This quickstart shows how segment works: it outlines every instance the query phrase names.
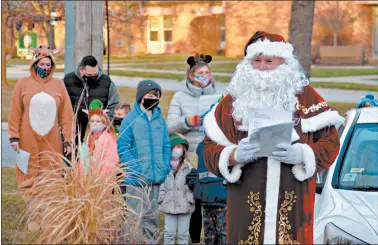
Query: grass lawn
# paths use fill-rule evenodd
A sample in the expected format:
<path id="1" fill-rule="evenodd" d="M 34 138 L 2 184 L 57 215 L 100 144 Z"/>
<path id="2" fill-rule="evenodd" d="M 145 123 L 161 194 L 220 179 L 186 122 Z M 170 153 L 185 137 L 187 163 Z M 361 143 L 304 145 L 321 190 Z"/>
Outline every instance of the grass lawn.
<path id="1" fill-rule="evenodd" d="M 316 88 L 325 88 L 336 89 L 355 90 L 359 90 L 374 91 L 378 91 L 378 85 L 366 84 L 347 83 L 335 82 L 311 82 L 310 85 Z"/>
<path id="2" fill-rule="evenodd" d="M 311 77 L 327 77 L 350 76 L 373 75 L 378 75 L 378 69 L 369 69 L 371 68 L 363 69 L 359 69 L 337 68 L 311 68 Z M 139 64 L 128 65 L 124 67 L 138 68 L 149 69 L 172 70 L 186 71 L 187 67 L 186 63 L 178 64 L 165 64 L 159 63 L 161 64 L 143 64 L 137 65 Z M 211 71 L 215 72 L 232 73 L 234 72 L 237 64 L 237 61 L 224 64 L 211 64 L 210 62 Z"/>
<path id="3" fill-rule="evenodd" d="M 34 234 L 28 231 L 26 227 L 26 223 L 22 218 L 25 213 L 25 206 L 23 201 L 21 197 L 21 193 L 17 189 L 17 185 L 15 172 L 15 168 L 5 167 L 1 167 L 2 187 L 1 207 L 2 215 L 1 230 L 2 228 L 1 237 L 1 244 L 32 244 Z M 160 230 L 164 232 L 164 214 L 159 212 L 159 216 Z M 162 243 L 163 239 L 159 242 Z"/>
<path id="4" fill-rule="evenodd" d="M 29 243 L 29 244 L 33 242 L 31 235 L 32 235 L 27 229 L 24 221 L 22 221 L 22 215 L 25 214 L 25 208 L 24 203 L 21 198 L 21 194 L 17 190 L 17 185 L 15 173 L 15 168 L 3 167 L 1 168 L 2 180 L 2 193 L 1 200 L 2 222 L 1 226 L 2 231 L 1 242 L 2 244 L 6 244 L 15 243 L 13 244 Z"/>

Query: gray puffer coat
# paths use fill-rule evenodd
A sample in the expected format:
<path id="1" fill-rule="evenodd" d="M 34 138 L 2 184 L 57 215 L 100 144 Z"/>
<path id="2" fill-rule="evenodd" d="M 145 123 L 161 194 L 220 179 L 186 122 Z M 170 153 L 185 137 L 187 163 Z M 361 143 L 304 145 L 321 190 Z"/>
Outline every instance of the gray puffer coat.
<path id="1" fill-rule="evenodd" d="M 200 115 L 201 111 L 201 108 L 206 108 L 210 109 L 211 104 L 217 103 L 217 101 L 207 100 L 206 97 L 212 97 L 208 95 L 219 95 L 219 98 L 223 95 L 217 92 L 214 86 L 214 82 L 210 85 L 204 88 L 197 87 L 193 85 L 187 80 L 184 89 L 175 93 L 171 101 L 168 112 L 167 122 L 168 130 L 180 133 L 184 135 L 187 139 L 190 145 L 188 151 L 190 155 L 196 148 L 198 144 L 202 141 L 204 137 L 204 133 L 200 127 L 195 127 L 191 128 L 186 125 L 185 120 L 186 116 Z"/>
<path id="2" fill-rule="evenodd" d="M 159 210 L 165 213 L 172 214 L 186 214 L 193 213 L 195 209 L 195 203 L 194 196 L 192 192 L 186 184 L 186 178 L 187 174 L 191 171 L 192 167 L 191 163 L 186 160 L 174 177 L 173 169 L 168 175 L 164 183 L 160 186 L 159 199 L 158 197 Z"/>

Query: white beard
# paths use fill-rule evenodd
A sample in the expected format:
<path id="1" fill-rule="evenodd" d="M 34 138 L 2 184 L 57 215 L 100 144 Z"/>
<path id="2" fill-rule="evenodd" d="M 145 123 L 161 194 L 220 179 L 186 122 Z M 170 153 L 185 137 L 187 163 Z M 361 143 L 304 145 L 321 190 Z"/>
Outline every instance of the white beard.
<path id="1" fill-rule="evenodd" d="M 309 82 L 304 73 L 298 61 L 294 58 L 285 59 L 284 63 L 273 70 L 267 71 L 263 71 L 252 68 L 251 60 L 245 59 L 238 65 L 231 81 L 228 87 L 228 91 L 234 100 L 233 105 L 233 117 L 240 125 L 237 129 L 244 131 L 248 131 L 248 108 L 266 108 L 291 112 L 296 111 L 296 95 L 302 91 L 303 87 L 309 84 Z"/>

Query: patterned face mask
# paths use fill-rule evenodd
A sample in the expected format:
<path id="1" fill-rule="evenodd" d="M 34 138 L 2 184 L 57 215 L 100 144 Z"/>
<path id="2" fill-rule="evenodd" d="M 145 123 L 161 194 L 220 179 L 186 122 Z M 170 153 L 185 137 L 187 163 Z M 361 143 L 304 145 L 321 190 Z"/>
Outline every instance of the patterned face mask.
<path id="1" fill-rule="evenodd" d="M 38 66 L 37 65 L 36 70 L 37 74 L 42 78 L 44 78 L 48 76 L 50 72 L 50 70 L 47 70 Z"/>
<path id="2" fill-rule="evenodd" d="M 195 76 L 195 77 L 194 81 L 200 83 L 201 87 L 206 87 L 209 83 L 211 79 L 211 77 L 209 76 Z"/>

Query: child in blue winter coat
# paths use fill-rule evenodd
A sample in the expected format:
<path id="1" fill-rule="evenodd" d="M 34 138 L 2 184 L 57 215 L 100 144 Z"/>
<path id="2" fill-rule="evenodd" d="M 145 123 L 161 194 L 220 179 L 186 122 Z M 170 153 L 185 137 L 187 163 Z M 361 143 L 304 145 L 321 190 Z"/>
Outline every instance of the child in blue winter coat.
<path id="1" fill-rule="evenodd" d="M 165 221 L 164 244 L 175 244 L 176 229 L 178 228 L 178 244 L 188 244 L 190 219 L 195 207 L 195 202 L 192 191 L 189 188 L 186 183 L 186 176 L 192 170 L 192 165 L 186 157 L 186 153 L 189 148 L 189 143 L 183 135 L 174 132 L 170 134 L 170 139 L 172 151 L 171 155 L 170 164 L 172 169 L 165 181 L 161 186 L 158 203 L 160 204 L 159 210 L 165 214 Z"/>
<path id="2" fill-rule="evenodd" d="M 203 208 L 204 234 L 205 234 L 205 244 L 226 244 L 226 210 L 227 190 L 225 186 L 225 179 L 217 176 L 208 171 L 204 163 L 203 154 L 204 142 L 202 141 L 197 147 L 196 152 L 198 159 L 198 169 L 195 171 L 194 167 L 187 177 L 187 181 L 189 188 L 193 190 L 195 198 L 200 200 Z"/>
<path id="3" fill-rule="evenodd" d="M 158 217 L 157 213 L 158 209 L 157 203 L 160 185 L 164 182 L 171 169 L 170 162 L 171 147 L 167 127 L 160 108 L 158 106 L 161 96 L 161 88 L 154 80 L 143 80 L 138 84 L 136 96 L 136 102 L 132 111 L 128 113 L 122 122 L 119 133 L 117 145 L 120 162 L 126 166 L 126 176 L 124 181 L 127 186 L 126 188 L 127 204 L 138 214 L 143 214 L 141 226 L 146 237 L 153 243 L 155 242 L 158 225 Z"/>

